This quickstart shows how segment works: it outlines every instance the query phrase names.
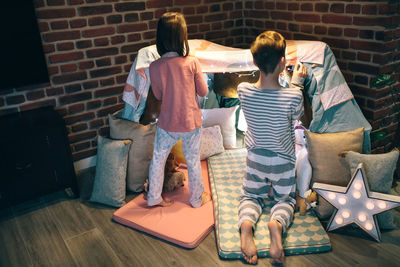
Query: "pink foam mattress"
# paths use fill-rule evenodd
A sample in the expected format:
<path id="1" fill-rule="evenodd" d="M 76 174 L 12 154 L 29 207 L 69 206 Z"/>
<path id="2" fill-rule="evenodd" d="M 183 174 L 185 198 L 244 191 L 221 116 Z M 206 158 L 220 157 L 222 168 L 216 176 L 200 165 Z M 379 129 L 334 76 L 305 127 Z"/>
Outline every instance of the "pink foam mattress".
<path id="1" fill-rule="evenodd" d="M 119 223 L 144 232 L 175 244 L 188 248 L 196 248 L 201 242 L 212 230 L 214 226 L 213 206 L 211 201 L 199 208 L 192 208 L 189 201 L 189 192 L 187 179 L 184 186 L 172 192 L 164 194 L 167 198 L 174 200 L 174 204 L 168 207 L 147 207 L 147 203 L 143 194 L 141 194 L 119 209 L 113 215 L 113 220 Z M 211 194 L 210 189 L 207 162 L 202 160 L 201 164 L 202 168 L 202 174 L 205 191 Z M 181 167 L 179 170 L 185 173 L 188 178 L 186 168 Z"/>

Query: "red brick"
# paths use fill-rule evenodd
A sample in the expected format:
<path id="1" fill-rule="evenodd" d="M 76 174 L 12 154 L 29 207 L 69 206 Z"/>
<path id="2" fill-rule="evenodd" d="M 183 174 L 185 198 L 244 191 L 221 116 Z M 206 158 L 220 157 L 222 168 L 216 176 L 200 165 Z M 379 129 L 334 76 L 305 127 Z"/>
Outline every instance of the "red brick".
<path id="1" fill-rule="evenodd" d="M 146 7 L 149 8 L 160 8 L 171 7 L 173 5 L 173 1 L 171 0 L 147 0 L 146 3 Z"/>
<path id="2" fill-rule="evenodd" d="M 353 62 L 349 62 L 349 64 L 348 66 L 350 71 L 365 73 L 365 74 L 378 75 L 379 73 L 379 68 L 375 66 L 367 65 L 369 64 L 364 64 Z"/>
<path id="3" fill-rule="evenodd" d="M 88 50 L 86 52 L 87 57 L 90 58 L 102 57 L 110 55 L 114 55 L 118 54 L 118 48 L 114 47 L 111 47 L 107 48 L 99 48 Z"/>
<path id="4" fill-rule="evenodd" d="M 109 41 L 107 37 L 103 37 L 105 38 L 98 38 L 94 40 L 94 43 L 96 47 L 101 46 L 107 46 L 109 45 Z"/>
<path id="5" fill-rule="evenodd" d="M 90 101 L 86 103 L 86 108 L 87 110 L 96 109 L 101 106 L 101 100 L 92 100 L 94 101 Z"/>
<path id="6" fill-rule="evenodd" d="M 89 69 L 94 67 L 94 62 L 92 61 L 81 61 L 83 62 L 79 62 L 79 69 L 85 70 L 83 69 Z"/>
<path id="7" fill-rule="evenodd" d="M 69 5 L 78 5 L 83 3 L 85 1 L 83 0 L 67 0 Z"/>
<path id="8" fill-rule="evenodd" d="M 141 21 L 148 20 L 152 20 L 154 16 L 153 12 L 142 12 L 144 13 L 140 13 L 140 19 Z M 186 12 L 185 14 L 187 14 Z M 193 9 L 194 11 L 194 8 Z"/>
<path id="9" fill-rule="evenodd" d="M 291 12 L 275 11 L 271 11 L 271 18 L 275 20 L 293 20 L 293 13 Z"/>
<path id="10" fill-rule="evenodd" d="M 380 64 L 386 64 L 393 61 L 393 53 L 389 52 L 390 53 L 382 54 L 374 54 L 373 57 L 373 63 Z"/>
<path id="11" fill-rule="evenodd" d="M 63 94 L 64 92 L 62 87 L 52 87 L 54 88 L 50 88 L 46 89 L 46 95 L 49 96 L 54 96 Z"/>
<path id="12" fill-rule="evenodd" d="M 90 124 L 90 129 L 94 129 L 104 125 L 104 122 L 102 118 L 98 118 L 100 119 L 97 119 L 90 121 L 89 126 Z"/>
<path id="13" fill-rule="evenodd" d="M 208 6 L 199 6 L 197 7 L 196 8 L 196 13 L 199 14 L 203 14 L 208 12 Z"/>
<path id="14" fill-rule="evenodd" d="M 83 52 L 67 52 L 69 53 L 56 54 L 50 55 L 49 58 L 50 62 L 53 63 L 66 62 L 71 61 L 75 61 L 83 58 L 84 56 Z"/>
<path id="15" fill-rule="evenodd" d="M 124 53 L 136 52 L 140 49 L 149 45 L 149 43 L 137 43 L 139 44 L 135 44 L 123 46 L 121 48 L 121 52 Z"/>
<path id="16" fill-rule="evenodd" d="M 281 10 L 287 10 L 287 3 L 281 2 L 277 1 L 279 2 L 276 2 L 276 9 Z"/>
<path id="17" fill-rule="evenodd" d="M 210 22 L 217 21 L 226 20 L 227 18 L 227 14 L 225 13 L 216 13 L 218 14 L 207 15 L 204 17 L 204 21 L 206 22 Z"/>
<path id="18" fill-rule="evenodd" d="M 329 9 L 329 4 L 327 3 L 316 3 L 315 6 L 315 11 L 320 12 L 327 12 Z"/>
<path id="19" fill-rule="evenodd" d="M 351 51 L 342 51 L 342 58 L 344 59 L 355 60 L 356 58 L 356 53 Z"/>
<path id="20" fill-rule="evenodd" d="M 44 0 L 34 0 L 33 3 L 34 7 L 37 8 L 44 7 L 45 5 Z"/>
<path id="21" fill-rule="evenodd" d="M 330 8 L 330 12 L 335 13 L 344 13 L 344 4 L 340 3 L 335 3 L 331 4 Z"/>
<path id="22" fill-rule="evenodd" d="M 144 38 L 142 39 L 146 40 L 151 39 L 155 39 L 156 37 L 156 31 L 147 31 L 149 32 L 144 32 L 143 35 Z M 188 32 L 192 33 L 193 32 L 198 32 L 196 31 L 198 30 L 194 31 L 190 28 L 189 27 L 191 26 L 188 26 Z M 195 28 L 197 29 L 197 24 L 192 26 L 196 26 Z"/>
<path id="23" fill-rule="evenodd" d="M 309 3 L 302 3 L 300 7 L 301 11 L 313 11 L 313 4 Z"/>
<path id="24" fill-rule="evenodd" d="M 73 50 L 74 48 L 74 43 L 72 42 L 67 42 L 63 43 L 58 43 L 57 45 L 57 49 L 58 51 L 62 51 Z"/>
<path id="25" fill-rule="evenodd" d="M 76 44 L 76 48 L 81 49 L 88 48 L 92 46 L 92 41 L 90 40 L 83 40 L 81 41 L 77 41 Z"/>
<path id="26" fill-rule="evenodd" d="M 350 25 L 352 21 L 352 17 L 350 16 L 345 16 L 329 14 L 325 14 L 323 15 L 322 16 L 322 22 L 324 23 L 337 24 Z"/>
<path id="27" fill-rule="evenodd" d="M 96 6 L 83 6 L 78 8 L 80 17 L 81 16 L 86 16 L 104 14 L 111 13 L 113 10 L 112 5 L 98 5 Z"/>
<path id="28" fill-rule="evenodd" d="M 299 10 L 299 3 L 288 3 L 288 10 L 292 11 L 296 11 Z"/>
<path id="29" fill-rule="evenodd" d="M 38 22 L 39 31 L 42 33 L 46 32 L 50 30 L 50 28 L 47 22 L 45 22 L 41 21 L 43 22 Z"/>
<path id="30" fill-rule="evenodd" d="M 136 11 L 145 10 L 145 3 L 143 2 L 130 2 L 128 3 L 116 3 L 115 6 L 114 5 L 116 11 L 121 12 L 132 11 Z"/>
<path id="31" fill-rule="evenodd" d="M 76 15 L 75 8 L 66 8 L 58 9 L 53 8 L 49 9 L 45 9 L 41 10 L 42 9 L 36 10 L 36 15 L 37 19 L 56 19 L 73 17 Z"/>
<path id="32" fill-rule="evenodd" d="M 120 15 L 111 15 L 106 17 L 107 24 L 118 24 L 122 22 L 122 16 Z"/>
<path id="33" fill-rule="evenodd" d="M 147 30 L 148 28 L 146 23 L 130 23 L 132 24 L 128 24 L 118 25 L 117 28 L 117 32 L 119 33 L 136 32 Z"/>
<path id="34" fill-rule="evenodd" d="M 357 59 L 361 61 L 363 61 L 370 62 L 371 58 L 371 54 L 362 52 L 358 52 L 357 55 Z"/>
<path id="35" fill-rule="evenodd" d="M 334 27 L 329 27 L 328 30 L 328 34 L 334 36 L 341 36 L 343 31 L 343 29 L 342 28 Z"/>
<path id="36" fill-rule="evenodd" d="M 208 32 L 204 35 L 206 35 L 206 39 L 212 39 L 210 40 L 214 39 L 221 38 L 228 36 L 228 32 L 224 30 L 222 31 Z"/>
<path id="37" fill-rule="evenodd" d="M 344 30 L 344 35 L 347 37 L 357 37 L 359 32 L 359 31 L 360 30 L 351 28 L 347 28 L 345 29 Z"/>
<path id="38" fill-rule="evenodd" d="M 80 39 L 80 31 L 65 31 L 61 32 L 52 32 L 44 34 L 44 40 L 48 42 L 52 42 L 66 40 L 71 40 Z"/>
<path id="39" fill-rule="evenodd" d="M 359 4 L 347 4 L 346 7 L 346 13 L 357 14 L 359 14 L 361 9 L 361 5 Z"/>
<path id="40" fill-rule="evenodd" d="M 124 74 L 122 75 L 118 75 L 116 78 L 117 84 L 125 83 L 126 79 L 127 81 L 128 74 Z"/>
<path id="41" fill-rule="evenodd" d="M 289 23 L 288 26 L 288 30 L 293 32 L 297 32 L 300 31 L 300 25 L 292 23 Z"/>
<path id="42" fill-rule="evenodd" d="M 354 81 L 359 84 L 366 85 L 368 85 L 368 77 L 363 75 L 355 75 Z"/>
<path id="43" fill-rule="evenodd" d="M 121 35 L 116 35 L 118 36 L 112 36 L 111 39 L 111 44 L 119 44 L 125 42 L 125 36 Z"/>
<path id="44" fill-rule="evenodd" d="M 78 84 L 74 84 L 68 85 L 65 86 L 65 93 L 68 94 L 74 93 L 80 91 L 81 91 L 81 86 L 78 82 Z"/>
<path id="45" fill-rule="evenodd" d="M 104 25 L 105 23 L 105 21 L 103 17 L 93 17 L 88 19 L 88 24 L 89 26 L 93 26 Z"/>
<path id="46" fill-rule="evenodd" d="M 99 28 L 86 30 L 82 32 L 83 37 L 87 37 L 87 38 L 100 36 L 111 35 L 115 33 L 115 28 L 113 27 L 102 27 L 104 28 Z"/>
<path id="47" fill-rule="evenodd" d="M 100 117 L 107 116 L 109 114 L 116 113 L 114 112 L 118 111 L 124 107 L 124 103 L 123 103 L 121 104 L 120 104 L 113 106 L 102 109 L 99 109 L 97 112 L 97 116 Z"/>
<path id="48" fill-rule="evenodd" d="M 93 131 L 80 132 L 80 133 L 69 134 L 68 139 L 70 144 L 73 144 L 77 142 L 89 139 L 91 139 L 97 136 L 97 132 L 93 130 Z"/>
<path id="49" fill-rule="evenodd" d="M 234 8 L 233 3 L 224 3 L 222 7 L 224 11 L 226 11 L 233 10 Z M 263 2 L 261 1 L 259 2 L 257 2 L 255 3 L 256 7 L 256 9 L 260 2 L 263 7 Z"/>
<path id="50" fill-rule="evenodd" d="M 386 46 L 389 44 L 383 44 L 379 42 L 367 41 L 351 40 L 350 43 L 350 47 L 354 49 L 361 50 L 377 52 L 386 52 L 391 50 L 392 46 Z"/>
<path id="51" fill-rule="evenodd" d="M 277 29 L 282 30 L 287 30 L 287 23 L 285 22 L 277 22 L 276 26 L 277 24 Z"/>
<path id="52" fill-rule="evenodd" d="M 376 17 L 353 17 L 353 23 L 354 25 L 365 26 L 386 26 L 385 23 L 381 23 L 386 20 Z"/>
<path id="53" fill-rule="evenodd" d="M 84 111 L 84 104 L 82 103 L 77 103 L 79 104 L 70 105 L 68 108 L 69 114 L 74 114 L 79 112 Z"/>
<path id="54" fill-rule="evenodd" d="M 54 52 L 55 50 L 55 45 L 53 44 L 43 44 L 42 49 L 43 47 L 43 52 L 47 54 L 48 53 Z"/>
<path id="55" fill-rule="evenodd" d="M 114 79 L 113 77 L 111 78 L 100 80 L 100 85 L 104 87 L 105 86 L 115 85 L 114 84 Z"/>
<path id="56" fill-rule="evenodd" d="M 73 64 L 66 64 L 61 66 L 60 68 L 62 73 L 72 72 L 77 70 L 77 66 L 74 62 Z"/>
<path id="57" fill-rule="evenodd" d="M 60 6 L 65 5 L 65 0 L 47 0 L 47 5 L 50 6 Z"/>
<path id="58" fill-rule="evenodd" d="M 295 14 L 294 16 L 294 20 L 300 22 L 308 22 L 319 23 L 320 21 L 320 15 L 316 14 L 308 13 L 304 13 L 306 14 Z M 279 15 L 278 17 L 275 19 L 279 19 Z M 290 20 L 292 20 L 291 18 Z"/>
<path id="59" fill-rule="evenodd" d="M 75 151 L 78 151 L 76 152 L 80 151 L 90 148 L 90 141 L 86 141 L 88 142 L 84 142 L 76 144 L 74 146 Z"/>
<path id="60" fill-rule="evenodd" d="M 48 72 L 49 76 L 51 76 L 55 74 L 59 73 L 58 66 L 51 66 L 53 67 L 48 67 Z"/>
<path id="61" fill-rule="evenodd" d="M 51 106 L 56 106 L 56 104 L 55 99 L 46 99 L 48 100 L 38 101 L 31 102 L 27 104 L 25 104 L 20 106 L 20 111 L 23 111 L 35 109 L 42 107 Z"/>
<path id="62" fill-rule="evenodd" d="M 301 32 L 306 33 L 312 33 L 313 31 L 313 25 L 306 24 L 302 24 L 300 28 Z"/>
<path id="63" fill-rule="evenodd" d="M 73 19 L 75 20 L 70 20 L 69 23 L 70 27 L 73 28 L 79 28 L 84 27 L 88 24 L 87 23 L 86 19 Z"/>
<path id="64" fill-rule="evenodd" d="M 80 80 L 84 80 L 88 77 L 87 76 L 86 72 L 74 72 L 76 73 L 65 74 L 51 77 L 54 84 L 60 84 L 67 83 Z"/>
<path id="65" fill-rule="evenodd" d="M 120 66 L 114 66 L 116 67 L 112 67 L 106 68 L 98 69 L 90 71 L 90 76 L 93 78 L 108 76 L 118 74 L 122 71 Z"/>
<path id="66" fill-rule="evenodd" d="M 44 96 L 45 98 L 44 90 L 37 90 L 33 91 L 27 92 L 26 96 L 27 100 L 31 101 L 43 98 Z"/>
<path id="67" fill-rule="evenodd" d="M 92 98 L 92 93 L 90 92 L 81 92 L 81 93 L 65 95 L 60 97 L 59 100 L 60 105 L 65 105 L 82 101 L 88 100 Z"/>
<path id="68" fill-rule="evenodd" d="M 349 48 L 349 40 L 342 39 L 326 38 L 322 38 L 322 41 L 325 42 L 331 46 L 337 48 L 342 48 L 346 49 Z"/>
<path id="69" fill-rule="evenodd" d="M 249 10 L 248 17 L 252 18 L 256 18 L 265 19 L 269 18 L 268 12 L 265 10 L 251 10 L 250 12 Z"/>
<path id="70" fill-rule="evenodd" d="M 362 10 L 362 14 L 372 15 L 376 15 L 378 10 L 378 8 L 376 4 L 371 4 L 369 5 L 363 5 Z"/>
<path id="71" fill-rule="evenodd" d="M 69 28 L 68 27 L 68 21 L 64 20 L 66 21 L 55 21 L 50 23 L 51 29 L 56 30 L 60 30 Z"/>
<path id="72" fill-rule="evenodd" d="M 104 98 L 103 105 L 103 106 L 107 106 L 117 104 L 118 100 L 118 98 L 116 97 L 110 97 L 105 99 Z"/>
<path id="73" fill-rule="evenodd" d="M 111 65 L 111 58 L 102 58 L 104 59 L 99 59 L 94 62 L 96 62 L 96 66 L 98 67 L 109 66 Z"/>

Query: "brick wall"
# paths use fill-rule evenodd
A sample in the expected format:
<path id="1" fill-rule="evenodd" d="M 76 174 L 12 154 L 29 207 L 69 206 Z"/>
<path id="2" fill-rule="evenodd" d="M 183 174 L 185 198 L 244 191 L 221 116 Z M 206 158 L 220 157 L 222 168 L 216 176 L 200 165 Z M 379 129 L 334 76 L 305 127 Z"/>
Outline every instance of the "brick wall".
<path id="1" fill-rule="evenodd" d="M 74 161 L 82 159 L 96 154 L 96 138 L 98 134 L 107 135 L 109 131 L 107 115 L 123 108 L 122 93 L 129 70 L 138 50 L 155 42 L 157 19 L 167 11 L 179 11 L 185 15 L 188 25 L 189 37 L 204 39 L 231 46 L 243 43 L 242 26 L 242 0 L 219 1 L 213 0 L 149 0 L 145 1 L 91 0 L 34 0 L 37 17 L 50 78 L 50 85 L 9 89 L 5 91 L 0 91 L 0 115 L 51 105 L 62 115 L 66 122 Z"/>
<path id="2" fill-rule="evenodd" d="M 273 29 L 282 33 L 287 39 L 306 40 L 319 40 L 327 43 L 333 51 L 340 67 L 356 99 L 364 114 L 373 127 L 373 133 L 384 132 L 387 136 L 382 140 L 372 140 L 373 152 L 377 153 L 392 150 L 395 141 L 400 142 L 400 135 L 396 135 L 396 131 L 399 127 L 400 113 L 395 109 L 394 100 L 400 105 L 400 5 L 398 0 L 384 1 L 362 0 L 334 1 L 313 1 L 301 0 L 299 1 L 244 1 L 244 33 L 245 43 L 251 43 L 257 35 L 267 29 Z M 396 83 L 391 87 L 372 88 L 371 80 L 380 74 L 390 74 Z"/>
<path id="3" fill-rule="evenodd" d="M 107 115 L 123 107 L 122 91 L 133 60 L 140 48 L 154 43 L 157 20 L 165 11 L 178 11 L 184 14 L 188 23 L 189 37 L 208 40 L 225 45 L 246 48 L 259 32 L 269 29 L 281 31 L 287 39 L 301 39 L 320 40 L 328 43 L 335 54 L 339 64 L 366 117 L 371 123 L 375 132 L 382 131 L 388 132 L 386 139 L 373 142 L 374 152 L 385 151 L 393 146 L 394 133 L 398 126 L 399 114 L 395 112 L 389 87 L 379 88 L 371 88 L 371 79 L 380 73 L 389 73 L 397 80 L 393 90 L 396 98 L 400 98 L 399 68 L 400 60 L 399 44 L 400 31 L 399 1 L 297 1 L 195 0 L 145 0 L 141 1 L 95 0 L 34 0 L 50 77 L 50 85 L 9 89 L 5 91 L 0 91 L 0 115 L 51 105 L 61 114 L 66 121 L 74 160 L 82 159 L 96 154 L 96 135 L 108 135 Z"/>

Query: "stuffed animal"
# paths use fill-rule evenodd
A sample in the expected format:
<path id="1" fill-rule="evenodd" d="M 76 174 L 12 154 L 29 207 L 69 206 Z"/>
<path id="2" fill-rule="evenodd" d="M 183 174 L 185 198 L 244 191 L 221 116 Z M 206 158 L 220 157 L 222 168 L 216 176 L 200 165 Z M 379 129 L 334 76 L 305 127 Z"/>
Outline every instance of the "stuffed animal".
<path id="1" fill-rule="evenodd" d="M 313 208 L 315 208 L 317 199 L 317 193 L 311 190 L 308 190 L 305 194 L 305 198 L 299 196 L 297 192 L 296 193 L 296 205 L 295 210 L 298 210 L 299 208 L 300 214 L 301 215 L 305 215 L 307 210 L 312 207 Z"/>
<path id="2" fill-rule="evenodd" d="M 164 173 L 164 177 L 163 188 L 162 193 L 170 192 L 180 187 L 184 186 L 184 182 L 186 178 L 184 173 L 176 170 L 179 165 L 175 159 L 173 154 L 171 153 L 170 153 L 167 159 L 165 166 Z M 147 193 L 149 184 L 148 179 L 146 179 L 142 186 L 143 191 Z"/>
<path id="3" fill-rule="evenodd" d="M 311 165 L 308 159 L 308 154 L 305 137 L 304 133 L 305 129 L 300 122 L 296 122 L 294 130 L 295 130 L 296 156 L 296 161 L 295 165 L 296 173 L 296 182 L 298 194 L 300 197 L 305 198 L 305 192 L 309 190 L 311 181 L 312 171 Z"/>

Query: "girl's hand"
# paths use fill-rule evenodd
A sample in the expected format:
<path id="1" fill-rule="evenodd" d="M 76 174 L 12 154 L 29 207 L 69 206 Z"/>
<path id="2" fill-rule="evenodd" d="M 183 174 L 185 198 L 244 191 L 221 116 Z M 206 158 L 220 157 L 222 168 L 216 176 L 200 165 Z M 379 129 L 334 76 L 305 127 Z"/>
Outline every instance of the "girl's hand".
<path id="1" fill-rule="evenodd" d="M 299 63 L 295 66 L 293 73 L 293 77 L 304 78 L 306 78 L 307 74 L 307 72 L 306 68 L 303 64 Z"/>

